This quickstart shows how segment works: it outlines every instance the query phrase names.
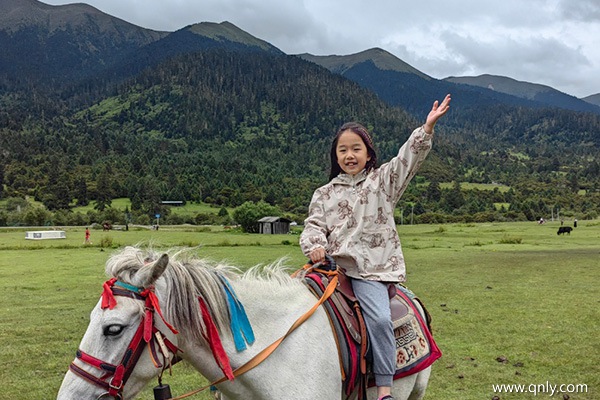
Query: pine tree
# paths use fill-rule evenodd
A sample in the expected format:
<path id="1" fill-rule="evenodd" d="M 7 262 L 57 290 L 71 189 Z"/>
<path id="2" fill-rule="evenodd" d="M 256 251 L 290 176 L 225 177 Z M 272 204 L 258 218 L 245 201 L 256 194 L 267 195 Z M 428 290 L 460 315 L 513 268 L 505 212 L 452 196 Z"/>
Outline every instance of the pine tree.
<path id="1" fill-rule="evenodd" d="M 83 177 L 78 177 L 75 182 L 74 196 L 77 200 L 77 206 L 85 206 L 89 204 L 89 194 L 87 188 L 87 183 Z"/>
<path id="2" fill-rule="evenodd" d="M 98 176 L 97 180 L 96 195 L 96 203 L 94 208 L 99 211 L 103 211 L 107 208 L 111 206 L 112 202 L 112 194 L 110 173 L 108 167 L 105 167 Z"/>

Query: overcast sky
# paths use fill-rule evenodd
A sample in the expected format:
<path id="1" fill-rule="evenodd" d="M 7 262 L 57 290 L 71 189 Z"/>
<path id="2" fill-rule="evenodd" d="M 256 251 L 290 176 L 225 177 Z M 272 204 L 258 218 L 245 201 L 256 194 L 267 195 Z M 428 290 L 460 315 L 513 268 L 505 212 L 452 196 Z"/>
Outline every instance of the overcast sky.
<path id="1" fill-rule="evenodd" d="M 426 74 L 439 79 L 451 76 L 502 75 L 518 80 L 547 85 L 577 97 L 600 93 L 600 0 L 505 0 L 501 1 L 479 0 L 262 0 L 84 0 L 104 12 L 145 28 L 171 32 L 194 23 L 228 21 L 251 34 L 272 44 L 288 54 L 309 53 L 317 55 L 347 55 L 375 47 L 383 48 Z M 66 0 L 41 0 L 54 5 L 74 3 Z"/>

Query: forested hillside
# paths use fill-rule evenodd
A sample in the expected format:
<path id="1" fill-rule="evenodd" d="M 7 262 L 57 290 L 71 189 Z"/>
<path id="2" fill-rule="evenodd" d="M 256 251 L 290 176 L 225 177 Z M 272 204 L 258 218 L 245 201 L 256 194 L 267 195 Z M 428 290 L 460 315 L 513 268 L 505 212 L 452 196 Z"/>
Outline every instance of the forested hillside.
<path id="1" fill-rule="evenodd" d="M 288 210 L 306 207 L 311 189 L 324 182 L 329 165 L 328 153 L 331 137 L 339 125 L 347 119 L 357 119 L 373 125 L 382 153 L 389 156 L 418 123 L 403 111 L 387 107 L 373 95 L 355 84 L 294 57 L 259 54 L 241 56 L 235 52 L 209 51 L 173 59 L 119 87 L 118 94 L 71 115 L 59 115 L 49 118 L 28 116 L 15 125 L 12 115 L 3 114 L 2 147 L 7 158 L 4 172 L 5 196 L 33 195 L 52 209 L 63 208 L 84 195 L 77 191 L 87 186 L 88 198 L 95 199 L 99 196 L 139 198 L 142 202 L 150 198 L 200 200 L 233 206 L 262 199 L 281 205 Z"/>

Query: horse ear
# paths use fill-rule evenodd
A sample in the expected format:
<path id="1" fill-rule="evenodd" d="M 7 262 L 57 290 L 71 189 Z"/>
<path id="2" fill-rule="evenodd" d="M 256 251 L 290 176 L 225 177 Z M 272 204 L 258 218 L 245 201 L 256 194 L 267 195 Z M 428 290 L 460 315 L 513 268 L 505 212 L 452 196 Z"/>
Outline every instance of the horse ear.
<path id="1" fill-rule="evenodd" d="M 147 287 L 154 284 L 159 277 L 163 274 L 167 267 L 169 263 L 169 257 L 167 254 L 163 254 L 158 260 L 153 263 L 146 266 L 139 272 L 142 273 L 143 287 Z"/>

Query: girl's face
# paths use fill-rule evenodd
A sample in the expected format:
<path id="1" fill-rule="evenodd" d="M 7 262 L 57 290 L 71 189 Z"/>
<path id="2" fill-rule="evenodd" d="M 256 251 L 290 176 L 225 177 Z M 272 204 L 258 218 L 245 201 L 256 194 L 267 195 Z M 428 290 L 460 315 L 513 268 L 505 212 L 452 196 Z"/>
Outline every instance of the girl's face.
<path id="1" fill-rule="evenodd" d="M 350 130 L 346 130 L 339 136 L 336 149 L 337 162 L 343 172 L 350 175 L 355 175 L 360 172 L 365 168 L 367 162 L 371 159 L 366 146 L 361 137 Z"/>

